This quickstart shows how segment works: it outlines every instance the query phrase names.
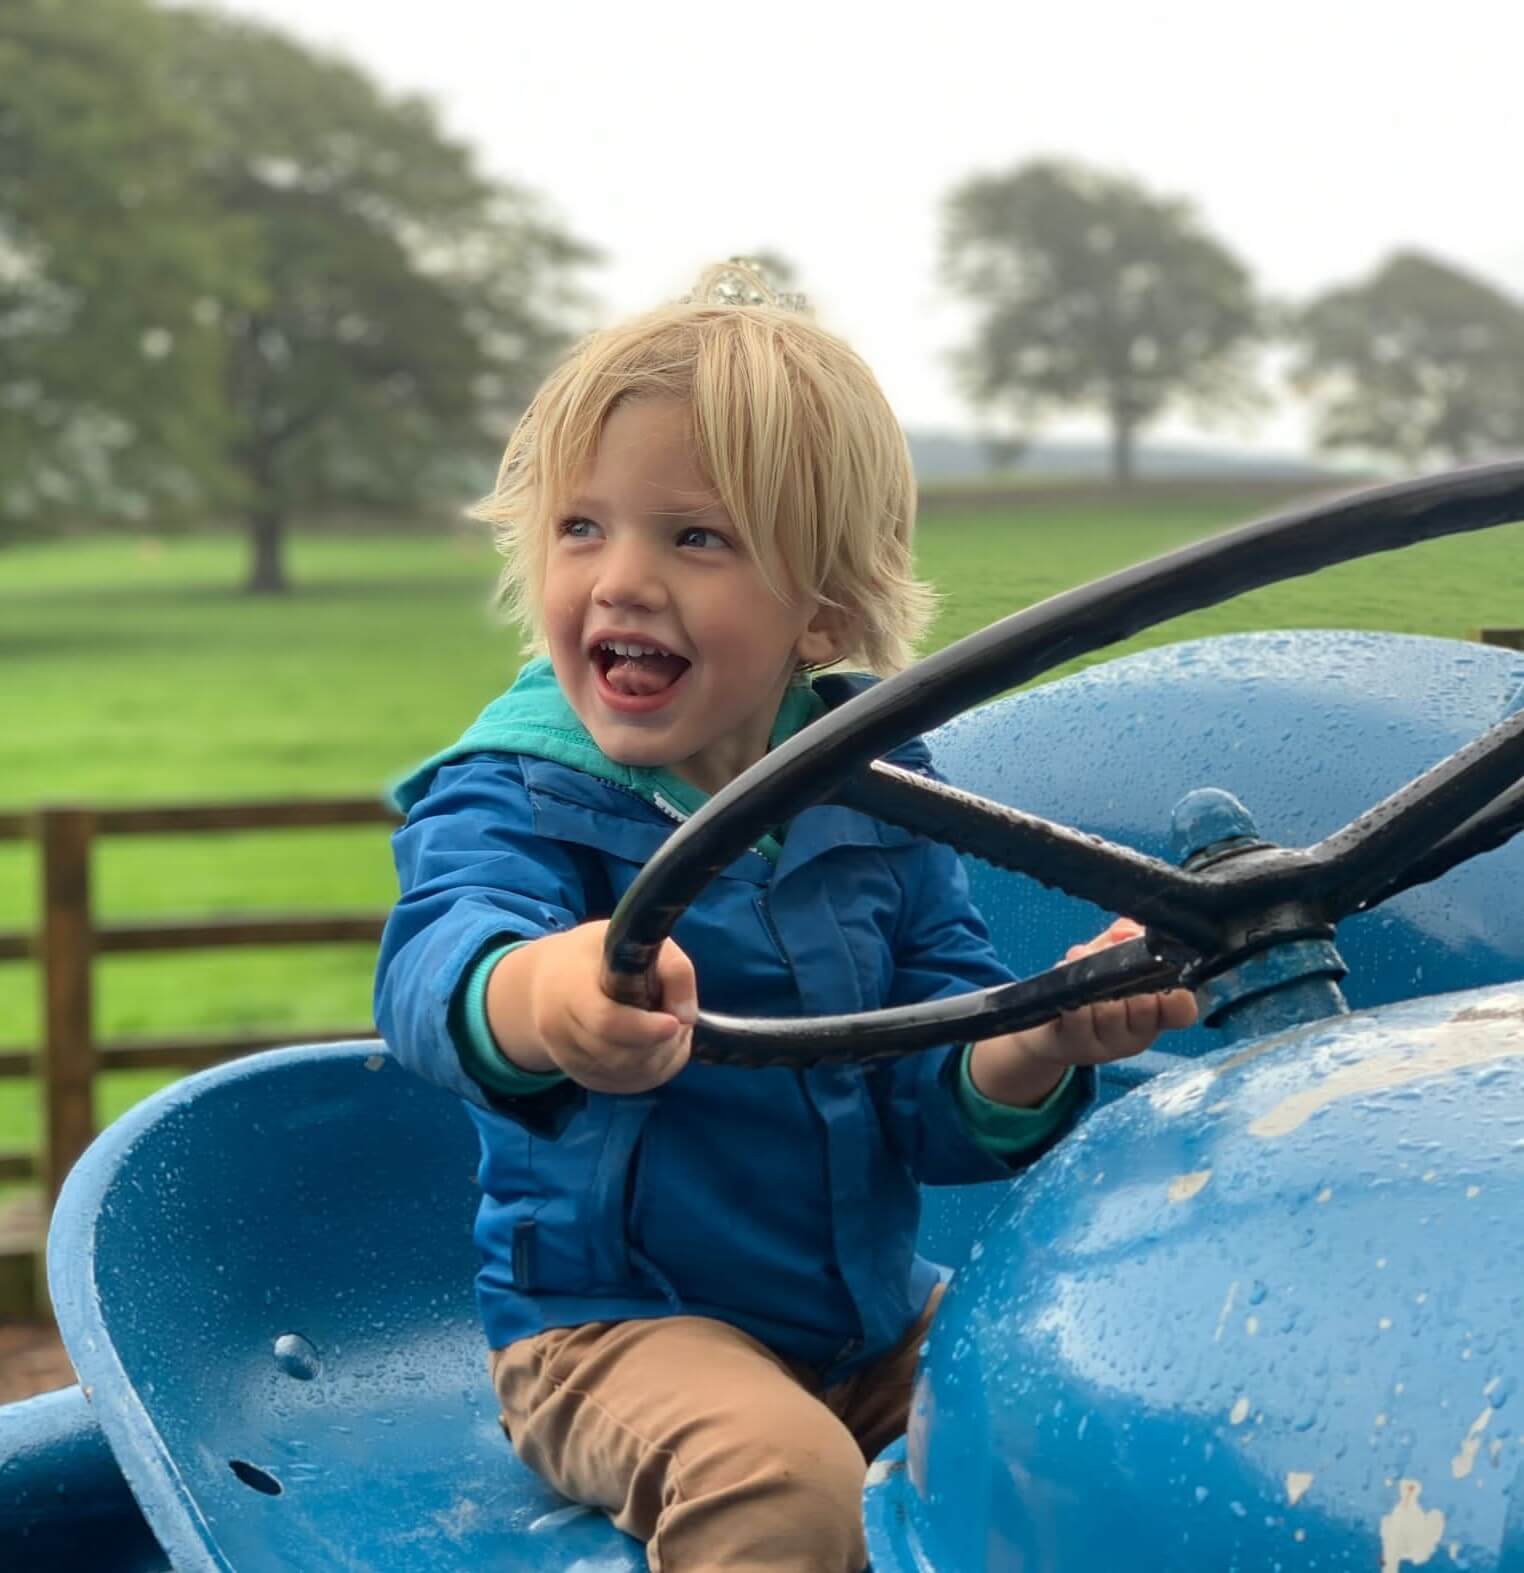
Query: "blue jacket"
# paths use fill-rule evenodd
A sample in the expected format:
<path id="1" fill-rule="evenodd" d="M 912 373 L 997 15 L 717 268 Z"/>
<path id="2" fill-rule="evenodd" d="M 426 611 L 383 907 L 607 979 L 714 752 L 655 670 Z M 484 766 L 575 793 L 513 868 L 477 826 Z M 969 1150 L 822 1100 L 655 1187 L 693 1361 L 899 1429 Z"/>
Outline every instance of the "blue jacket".
<path id="1" fill-rule="evenodd" d="M 1013 1165 L 976 1140 L 959 1099 L 960 1049 L 948 1048 L 874 1066 L 759 1071 L 691 1064 L 663 1088 L 639 1096 L 594 1093 L 568 1082 L 530 1096 L 502 1097 L 469 1075 L 462 1060 L 464 998 L 476 963 L 509 940 L 532 939 L 608 913 L 696 795 L 670 776 L 616 765 L 597 752 L 542 661 L 532 663 L 455 747 L 422 767 L 396 791 L 409 816 L 393 840 L 402 894 L 382 936 L 375 1019 L 401 1062 L 464 1098 L 481 1135 L 478 1298 L 490 1344 L 497 1347 L 552 1326 L 683 1313 L 724 1318 L 782 1353 L 841 1373 L 880 1354 L 904 1336 L 937 1279 L 937 1268 L 915 1255 L 920 1183 L 945 1184 L 1004 1178 L 1049 1147 L 1089 1102 L 1091 1078 L 1076 1077 L 1061 1112 Z M 754 1017 L 857 1011 L 947 996 L 1009 980 L 969 899 L 962 865 L 952 850 L 843 807 L 810 806 L 789 823 L 784 840 L 746 853 L 722 873 L 677 924 L 673 936 L 694 961 L 703 1008 Z M 823 678 L 786 701 L 785 710 L 838 702 L 866 679 Z M 905 767 L 930 771 L 925 746 L 916 741 L 891 756 Z"/>

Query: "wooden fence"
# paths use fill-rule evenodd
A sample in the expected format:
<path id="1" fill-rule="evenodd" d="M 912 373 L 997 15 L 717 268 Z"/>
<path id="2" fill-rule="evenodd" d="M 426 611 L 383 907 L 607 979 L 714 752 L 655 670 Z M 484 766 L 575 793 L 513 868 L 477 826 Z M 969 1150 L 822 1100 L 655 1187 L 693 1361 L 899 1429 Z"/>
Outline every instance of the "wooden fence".
<path id="1" fill-rule="evenodd" d="M 316 1031 L 305 1028 L 278 1034 L 96 1041 L 92 973 L 97 956 L 245 946 L 301 945 L 378 940 L 386 914 L 345 912 L 241 915 L 153 922 L 98 923 L 91 906 L 94 847 L 101 837 L 393 824 L 397 816 L 372 798 L 130 808 L 50 807 L 27 813 L 0 814 L 0 841 L 32 840 L 39 851 L 42 903 L 35 932 L 0 932 L 0 962 L 34 960 L 40 965 L 44 1007 L 42 1042 L 38 1047 L 0 1046 L 0 1078 L 36 1077 L 41 1085 L 42 1152 L 0 1151 L 0 1183 L 40 1180 L 45 1200 L 42 1221 L 67 1172 L 95 1135 L 94 1084 L 98 1073 L 120 1069 L 194 1070 L 298 1038 L 307 1043 L 373 1036 L 370 1024 Z M 16 1238 L 14 1229 L 0 1239 L 0 1315 L 41 1299 L 38 1238 Z"/>

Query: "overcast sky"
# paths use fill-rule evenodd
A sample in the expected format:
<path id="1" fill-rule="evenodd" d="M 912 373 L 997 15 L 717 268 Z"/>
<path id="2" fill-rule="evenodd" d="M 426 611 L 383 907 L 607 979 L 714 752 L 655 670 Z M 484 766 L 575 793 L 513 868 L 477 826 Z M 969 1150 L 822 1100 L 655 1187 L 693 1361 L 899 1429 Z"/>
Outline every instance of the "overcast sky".
<path id="1" fill-rule="evenodd" d="M 873 365 L 907 427 L 973 429 L 943 361 L 966 320 L 936 281 L 940 199 L 960 179 L 1052 153 L 1076 157 L 1194 201 L 1211 231 L 1255 270 L 1263 287 L 1291 299 L 1362 274 L 1396 246 L 1419 246 L 1524 291 L 1520 61 L 1524 9 L 1510 1 L 1284 0 L 1273 8 L 1180 0 L 1173 4 L 947 0 L 907 6 L 666 0 L 647 4 L 432 0 L 393 8 L 368 0 L 222 0 L 224 9 L 266 20 L 359 61 L 390 87 L 430 96 L 449 130 L 475 144 L 488 171 L 538 191 L 567 228 L 602 247 L 608 260 L 587 279 L 608 316 L 641 310 L 681 291 L 704 261 L 765 245 L 793 258 L 825 324 L 846 336 Z M 1305 423 L 1285 405 L 1252 428 L 1207 432 L 1173 419 L 1158 433 L 1285 449 L 1301 445 Z"/>

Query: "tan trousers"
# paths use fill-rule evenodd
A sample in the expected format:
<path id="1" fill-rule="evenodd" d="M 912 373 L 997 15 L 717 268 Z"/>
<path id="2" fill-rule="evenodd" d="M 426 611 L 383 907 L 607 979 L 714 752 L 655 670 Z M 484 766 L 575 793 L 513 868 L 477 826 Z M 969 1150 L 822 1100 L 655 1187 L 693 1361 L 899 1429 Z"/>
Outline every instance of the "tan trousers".
<path id="1" fill-rule="evenodd" d="M 841 1384 L 822 1389 L 814 1369 L 783 1359 L 748 1335 L 723 1322 L 686 1316 L 555 1329 L 490 1353 L 489 1366 L 506 1428 L 519 1457 L 565 1496 L 604 1509 L 619 1528 L 645 1541 L 651 1573 L 860 1573 L 868 1561 L 860 1519 L 866 1463 L 905 1429 L 916 1359 L 941 1292 L 938 1288 L 918 1324 L 894 1350 Z"/>

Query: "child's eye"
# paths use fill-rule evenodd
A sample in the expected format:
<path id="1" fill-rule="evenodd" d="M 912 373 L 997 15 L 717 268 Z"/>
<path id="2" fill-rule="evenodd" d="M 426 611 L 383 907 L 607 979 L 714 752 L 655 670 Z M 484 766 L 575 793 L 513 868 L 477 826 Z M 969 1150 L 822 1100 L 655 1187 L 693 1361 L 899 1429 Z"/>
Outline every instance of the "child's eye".
<path id="1" fill-rule="evenodd" d="M 572 539 L 593 539 L 600 533 L 600 528 L 595 522 L 579 516 L 563 519 L 558 526 L 557 532 L 559 536 Z"/>
<path id="2" fill-rule="evenodd" d="M 713 529 L 695 526 L 683 529 L 678 536 L 677 541 L 678 546 L 694 546 L 705 549 L 728 548 L 731 544 L 726 537 Z"/>

